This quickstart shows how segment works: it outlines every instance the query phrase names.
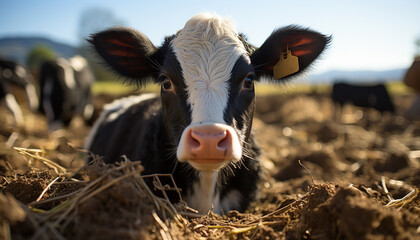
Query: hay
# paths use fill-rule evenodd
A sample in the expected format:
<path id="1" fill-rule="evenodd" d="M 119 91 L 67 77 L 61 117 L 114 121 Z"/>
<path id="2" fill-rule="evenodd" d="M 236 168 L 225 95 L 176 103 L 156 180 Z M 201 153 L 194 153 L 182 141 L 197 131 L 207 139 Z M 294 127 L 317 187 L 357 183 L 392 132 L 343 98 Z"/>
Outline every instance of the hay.
<path id="1" fill-rule="evenodd" d="M 19 154 L 24 155 L 31 166 L 34 161 L 39 161 L 47 167 L 55 172 L 58 176 L 47 185 L 36 200 L 26 205 L 21 205 L 20 210 L 25 212 L 27 218 L 26 223 L 33 232 L 32 239 L 67 239 L 62 235 L 66 233 L 66 227 L 79 220 L 78 211 L 84 207 L 82 205 L 102 194 L 114 187 L 119 187 L 123 185 L 131 191 L 135 191 L 134 195 L 140 199 L 153 203 L 153 205 L 148 206 L 153 214 L 156 224 L 160 227 L 165 226 L 158 216 L 159 215 L 165 220 L 169 218 L 176 223 L 176 227 L 184 227 L 188 222 L 182 215 L 182 213 L 190 216 L 197 213 L 193 209 L 186 207 L 186 203 L 175 206 L 170 202 L 165 191 L 177 191 L 181 202 L 183 201 L 179 190 L 170 174 L 158 174 L 143 176 L 139 176 L 143 169 L 140 162 L 131 162 L 127 159 L 123 162 L 113 165 L 104 165 L 100 160 L 96 159 L 92 164 L 85 166 L 76 172 L 82 172 L 91 179 L 88 181 L 83 181 L 68 177 L 75 175 L 57 163 L 47 158 L 44 150 L 38 149 L 14 148 Z M 45 199 L 42 199 L 46 193 L 52 186 L 56 186 L 61 184 L 84 185 L 79 189 L 70 193 Z M 144 181 L 145 178 L 153 178 L 154 187 L 162 192 L 164 198 L 160 198 L 153 194 Z M 169 177 L 172 181 L 172 186 L 163 186 L 160 180 L 163 176 L 165 178 Z M 9 225 L 2 224 L 4 235 L 8 240 L 10 234 Z M 55 206 L 49 209 L 43 209 L 36 207 L 44 205 L 48 203 Z M 167 236 L 171 236 L 167 226 L 163 230 Z M 126 196 L 119 196 L 123 199 Z M 181 209 L 181 213 L 177 212 Z"/>

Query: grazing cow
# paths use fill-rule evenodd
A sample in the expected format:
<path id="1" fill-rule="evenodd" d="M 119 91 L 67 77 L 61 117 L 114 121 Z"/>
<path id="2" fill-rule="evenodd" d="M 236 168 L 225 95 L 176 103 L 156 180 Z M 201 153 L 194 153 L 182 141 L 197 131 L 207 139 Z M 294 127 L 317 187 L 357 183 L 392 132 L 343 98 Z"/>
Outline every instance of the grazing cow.
<path id="1" fill-rule="evenodd" d="M 25 89 L 25 91 L 29 106 L 31 110 L 36 110 L 38 106 L 38 98 L 34 84 L 32 75 L 26 70 L 23 66 L 16 62 L 4 59 L 0 59 L 0 102 L 4 102 L 8 110 L 13 114 L 15 122 L 20 125 L 24 124 L 23 123 L 23 117 L 22 112 L 13 94 L 12 95 L 11 87 L 14 86 Z"/>
<path id="2" fill-rule="evenodd" d="M 342 82 L 334 83 L 332 91 L 332 100 L 342 106 L 346 103 L 350 103 L 356 106 L 363 107 L 370 107 L 375 109 L 381 112 L 395 112 L 394 105 L 384 85 L 383 84 L 371 85 L 353 85 Z"/>
<path id="3" fill-rule="evenodd" d="M 294 72 L 289 70 L 282 71 L 284 76 L 278 82 L 301 73 L 321 54 L 330 38 L 313 31 L 295 26 L 290 26 L 274 31 L 258 50 L 246 42 L 244 36 L 236 32 L 230 21 L 216 15 L 204 13 L 196 15 L 187 22 L 184 27 L 174 35 L 166 38 L 162 46 L 158 48 L 143 34 L 132 29 L 120 27 L 110 29 L 93 35 L 89 41 L 107 64 L 117 73 L 138 84 L 142 85 L 149 80 L 161 85 L 160 97 L 150 94 L 130 97 L 118 100 L 107 106 L 90 133 L 85 147 L 93 153 L 104 157 L 106 163 L 120 161 L 122 155 L 126 155 L 130 160 L 141 160 L 145 169 L 142 174 L 171 173 L 177 185 L 182 189 L 182 195 L 187 204 L 202 213 L 212 209 L 219 213 L 234 209 L 243 211 L 256 196 L 257 184 L 260 177 L 259 148 L 255 145 L 251 131 L 252 120 L 255 106 L 254 82 L 262 77 L 273 77 L 273 68 L 287 53 L 296 60 L 292 66 L 300 68 Z M 178 201 L 176 193 L 168 193 L 170 200 Z M 150 180 L 151 190 L 153 184 Z"/>
<path id="4" fill-rule="evenodd" d="M 46 115 L 50 129 L 55 130 L 63 126 L 68 126 L 72 118 L 77 114 L 82 115 L 85 121 L 89 122 L 93 114 L 93 110 L 91 86 L 94 81 L 93 75 L 84 58 L 77 55 L 68 60 L 63 58 L 58 58 L 52 61 L 47 61 L 41 65 L 40 82 L 40 111 Z"/>

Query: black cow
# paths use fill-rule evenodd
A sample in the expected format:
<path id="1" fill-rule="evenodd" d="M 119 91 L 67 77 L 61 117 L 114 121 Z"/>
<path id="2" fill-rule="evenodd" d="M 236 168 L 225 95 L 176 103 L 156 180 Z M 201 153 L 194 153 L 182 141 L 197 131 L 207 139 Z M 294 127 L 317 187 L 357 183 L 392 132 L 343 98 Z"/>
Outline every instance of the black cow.
<path id="1" fill-rule="evenodd" d="M 17 62 L 0 58 L 0 102 L 4 102 L 8 110 L 13 114 L 15 122 L 19 125 L 23 125 L 23 117 L 22 112 L 10 88 L 13 86 L 24 89 L 25 91 L 29 106 L 31 110 L 36 110 L 38 106 L 38 98 L 34 84 L 32 75 L 21 65 Z"/>
<path id="2" fill-rule="evenodd" d="M 386 88 L 383 84 L 371 85 L 353 85 L 342 82 L 334 83 L 332 90 L 332 100 L 342 106 L 346 103 L 350 103 L 356 106 L 373 108 L 381 112 L 395 112 L 394 105 L 388 93 Z"/>
<path id="3" fill-rule="evenodd" d="M 92 100 L 91 86 L 94 81 L 93 75 L 84 58 L 78 55 L 69 59 L 59 58 L 52 61 L 47 61 L 42 64 L 40 74 L 40 111 L 45 114 L 48 120 L 49 128 L 53 130 L 60 128 L 63 126 L 68 126 L 72 119 L 77 114 L 81 114 L 88 123 L 92 117 L 94 110 Z"/>
<path id="4" fill-rule="evenodd" d="M 134 83 L 142 85 L 148 80 L 161 85 L 160 97 L 152 94 L 136 96 L 121 99 L 107 106 L 92 130 L 85 146 L 93 153 L 103 156 L 106 163 L 120 161 L 123 154 L 132 160 L 141 160 L 145 169 L 142 174 L 163 173 L 171 173 L 178 187 L 182 188 L 182 195 L 187 204 L 204 214 L 211 208 L 216 212 L 228 211 L 233 209 L 244 210 L 256 195 L 257 184 L 260 177 L 259 148 L 255 145 L 251 131 L 252 120 L 255 106 L 254 82 L 264 76 L 273 78 L 273 69 L 279 61 L 281 55 L 287 55 L 299 60 L 291 67 L 299 67 L 297 71 L 280 71 L 284 76 L 278 82 L 300 74 L 321 54 L 330 38 L 313 31 L 295 26 L 291 26 L 279 29 L 273 32 L 261 47 L 257 49 L 247 43 L 244 37 L 236 32 L 230 21 L 213 14 L 199 14 L 190 19 L 182 29 L 174 35 L 166 38 L 161 48 L 155 47 L 145 35 L 132 29 L 117 27 L 93 35 L 90 41 L 103 60 L 117 73 L 129 79 Z M 172 201 L 177 201 L 177 194 L 169 195 Z"/>

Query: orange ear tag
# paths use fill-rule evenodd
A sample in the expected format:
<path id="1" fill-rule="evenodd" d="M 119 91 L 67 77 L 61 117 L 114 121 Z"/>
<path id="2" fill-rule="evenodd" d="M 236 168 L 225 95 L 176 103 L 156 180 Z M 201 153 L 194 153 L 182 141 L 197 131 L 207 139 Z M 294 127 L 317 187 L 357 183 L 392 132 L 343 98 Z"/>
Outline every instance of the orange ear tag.
<path id="1" fill-rule="evenodd" d="M 273 67 L 274 79 L 278 80 L 279 79 L 290 75 L 299 71 L 299 61 L 297 56 L 292 55 L 291 50 L 287 50 L 287 52 L 283 52 L 281 53 L 279 62 Z"/>

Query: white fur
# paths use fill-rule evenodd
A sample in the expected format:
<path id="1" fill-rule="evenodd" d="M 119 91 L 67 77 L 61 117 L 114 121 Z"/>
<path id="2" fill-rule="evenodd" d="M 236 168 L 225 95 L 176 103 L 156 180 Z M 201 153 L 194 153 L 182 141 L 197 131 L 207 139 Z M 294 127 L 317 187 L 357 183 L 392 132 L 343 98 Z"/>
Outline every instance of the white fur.
<path id="1" fill-rule="evenodd" d="M 29 105 L 31 110 L 36 111 L 38 108 L 39 104 L 39 100 L 37 95 L 35 86 L 31 83 L 30 83 L 25 86 L 25 89 L 28 100 Z"/>
<path id="2" fill-rule="evenodd" d="M 246 51 L 243 45 L 239 40 L 237 32 L 231 22 L 218 16 L 207 13 L 195 15 L 189 20 L 171 43 L 173 49 L 180 64 L 187 88 L 188 96 L 188 102 L 191 107 L 192 113 L 192 123 L 210 122 L 221 123 L 225 123 L 223 116 L 228 100 L 228 92 L 230 75 L 234 65 L 240 56 L 246 56 Z"/>
<path id="3" fill-rule="evenodd" d="M 15 71 L 16 75 L 21 78 L 26 78 L 27 73 L 25 69 L 26 68 L 22 68 L 24 67 L 18 65 L 17 67 L 16 65 Z"/>
<path id="4" fill-rule="evenodd" d="M 92 104 L 88 104 L 84 107 L 83 112 L 83 118 L 86 119 L 90 119 L 92 116 L 94 112 L 94 106 Z"/>
<path id="5" fill-rule="evenodd" d="M 69 59 L 70 63 L 72 67 L 75 71 L 79 72 L 84 68 L 87 66 L 87 61 L 83 57 L 79 55 L 75 55 L 75 56 Z"/>
<path id="6" fill-rule="evenodd" d="M 17 103 L 16 99 L 12 94 L 8 93 L 5 97 L 5 102 L 6 106 L 13 115 L 15 120 L 16 124 L 21 125 L 23 125 L 24 122 L 23 115 L 18 103 Z"/>
<path id="7" fill-rule="evenodd" d="M 199 179 L 193 186 L 193 193 L 188 193 L 186 200 L 187 204 L 193 208 L 199 211 L 200 213 L 205 214 L 212 208 L 212 205 L 215 209 L 219 209 L 219 199 L 218 194 L 215 194 L 215 192 L 218 176 L 218 171 L 202 171 L 199 175 Z"/>
<path id="8" fill-rule="evenodd" d="M 239 202 L 241 201 L 242 195 L 239 191 L 233 190 L 229 192 L 221 199 L 219 197 L 219 193 L 215 191 L 218 179 L 218 174 L 216 171 L 200 172 L 199 179 L 193 186 L 193 194 L 189 193 L 186 198 L 186 201 L 189 206 L 199 211 L 200 213 L 205 214 L 211 209 L 215 212 L 220 214 L 223 211 L 228 211 L 235 208 L 239 207 Z"/>
<path id="9" fill-rule="evenodd" d="M 63 58 L 58 58 L 57 60 L 57 64 L 63 69 L 64 73 L 64 79 L 66 86 L 70 89 L 74 89 L 76 86 L 76 82 L 74 76 L 74 72 L 70 62 L 67 60 Z"/>
<path id="10" fill-rule="evenodd" d="M 187 89 L 188 98 L 187 101 L 191 108 L 192 125 L 200 124 L 217 123 L 226 124 L 223 117 L 228 103 L 229 93 L 229 80 L 231 76 L 231 72 L 237 60 L 242 56 L 248 59 L 246 50 L 240 40 L 236 30 L 231 21 L 209 13 L 202 13 L 193 17 L 186 23 L 184 27 L 172 41 L 171 45 L 180 64 Z M 200 169 L 200 177 L 198 182 L 193 185 L 194 191 L 187 196 L 187 203 L 201 213 L 206 213 L 213 205 L 215 210 L 220 211 L 219 201 L 219 197 L 215 190 L 218 174 L 213 165 L 207 171 Z M 241 146 L 236 136 L 233 146 L 235 152 L 239 152 L 239 159 L 241 156 Z M 186 143 L 181 138 L 180 145 Z M 177 146 L 179 150 L 183 146 Z"/>
<path id="11" fill-rule="evenodd" d="M 130 107 L 134 105 L 143 101 L 157 97 L 158 94 L 150 93 L 148 94 L 144 94 L 137 96 L 130 96 L 120 99 L 118 99 L 104 106 L 104 109 L 99 117 L 96 121 L 91 130 L 85 143 L 85 149 L 90 149 L 92 142 L 96 135 L 98 128 L 104 123 L 112 121 L 118 118 L 122 114 Z"/>

